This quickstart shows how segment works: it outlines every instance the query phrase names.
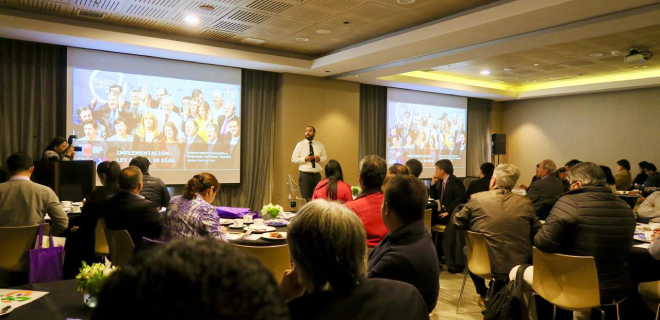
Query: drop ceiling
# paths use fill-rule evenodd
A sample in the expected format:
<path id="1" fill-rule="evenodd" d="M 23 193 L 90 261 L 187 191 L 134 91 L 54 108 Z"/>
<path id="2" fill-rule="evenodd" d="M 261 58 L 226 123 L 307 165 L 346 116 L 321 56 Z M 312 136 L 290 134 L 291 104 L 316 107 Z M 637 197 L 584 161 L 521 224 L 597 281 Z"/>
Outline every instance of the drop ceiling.
<path id="1" fill-rule="evenodd" d="M 289 52 L 317 56 L 388 34 L 492 3 L 498 0 L 417 0 L 411 4 L 400 4 L 395 0 L 211 0 L 207 1 L 189 0 L 0 0 L 0 7 L 25 10 L 43 14 L 69 17 L 83 21 L 93 21 L 128 27 L 176 34 L 231 43 L 251 44 L 245 39 L 253 39 L 265 41 L 257 46 Z M 192 14 L 200 20 L 197 24 L 188 23 L 183 19 Z M 199 6 L 211 6 L 213 11 L 205 11 Z M 330 34 L 318 34 L 316 30 L 329 30 Z"/>

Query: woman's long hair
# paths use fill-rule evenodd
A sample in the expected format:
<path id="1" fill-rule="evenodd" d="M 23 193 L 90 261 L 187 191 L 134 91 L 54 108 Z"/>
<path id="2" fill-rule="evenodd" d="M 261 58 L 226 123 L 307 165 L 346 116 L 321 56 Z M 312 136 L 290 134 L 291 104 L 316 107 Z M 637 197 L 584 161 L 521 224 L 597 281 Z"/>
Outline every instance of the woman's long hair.
<path id="1" fill-rule="evenodd" d="M 97 167 L 97 175 L 105 175 L 105 181 L 104 186 L 109 187 L 118 192 L 118 178 L 121 171 L 120 165 L 115 161 L 105 161 L 100 163 Z"/>
<path id="2" fill-rule="evenodd" d="M 53 138 L 48 145 L 44 151 L 55 151 L 55 147 L 58 146 L 67 141 L 64 137 L 58 136 L 54 138 Z"/>
<path id="3" fill-rule="evenodd" d="M 187 200 L 191 200 L 195 198 L 195 194 L 202 194 L 208 190 L 213 187 L 216 193 L 218 192 L 220 187 L 218 181 L 215 176 L 209 173 L 204 172 L 197 174 L 186 183 L 182 197 Z"/>
<path id="4" fill-rule="evenodd" d="M 327 199 L 333 200 L 337 200 L 337 187 L 338 181 L 343 181 L 343 174 L 342 169 L 338 161 L 334 160 L 329 160 L 329 161 L 325 168 L 325 174 L 327 179 L 329 179 L 327 184 L 326 195 Z"/>

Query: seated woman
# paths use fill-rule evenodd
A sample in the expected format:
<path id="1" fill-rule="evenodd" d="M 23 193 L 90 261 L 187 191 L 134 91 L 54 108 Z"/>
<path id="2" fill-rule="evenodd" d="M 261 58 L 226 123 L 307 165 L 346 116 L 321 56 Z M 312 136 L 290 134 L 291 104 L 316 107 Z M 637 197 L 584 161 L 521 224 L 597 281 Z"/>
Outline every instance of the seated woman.
<path id="1" fill-rule="evenodd" d="M 365 279 L 366 269 L 366 235 L 360 219 L 349 209 L 340 203 L 317 200 L 305 205 L 288 227 L 288 242 L 292 261 L 294 266 L 292 270 L 287 270 L 280 286 L 285 297 L 289 302 L 289 309 L 292 320 L 305 319 L 341 319 L 345 320 L 358 319 L 366 320 L 375 319 L 381 320 L 394 319 L 429 319 L 425 302 L 416 288 L 406 283 L 385 279 Z"/>
<path id="2" fill-rule="evenodd" d="M 47 147 L 43 152 L 41 161 L 70 161 L 74 159 L 75 154 L 72 146 L 69 146 L 66 139 L 63 137 L 59 136 L 52 139 Z"/>
<path id="3" fill-rule="evenodd" d="M 64 274 L 67 279 L 75 277 L 81 265 L 81 261 L 85 261 L 89 264 L 102 261 L 98 258 L 95 258 L 94 254 L 95 244 L 95 230 L 100 217 L 103 205 L 107 199 L 117 194 L 118 190 L 118 178 L 121 170 L 120 166 L 117 162 L 103 161 L 97 167 L 97 174 L 102 186 L 95 188 L 93 192 L 86 198 L 86 201 L 81 211 L 79 228 L 76 232 L 72 232 L 68 237 L 65 245 L 66 249 L 66 258 L 64 262 Z"/>
<path id="4" fill-rule="evenodd" d="M 314 191 L 312 199 L 323 199 L 334 200 L 342 202 L 353 201 L 351 186 L 344 182 L 342 169 L 339 163 L 335 160 L 329 160 L 329 161 L 325 168 L 325 173 L 326 179 L 319 182 Z"/>
<path id="5" fill-rule="evenodd" d="M 196 175 L 186 183 L 183 196 L 176 196 L 171 199 L 165 216 L 166 220 L 161 235 L 160 241 L 168 241 L 179 238 L 192 237 L 198 236 L 219 239 L 226 241 L 226 229 L 220 225 L 220 219 L 215 208 L 210 204 L 215 198 L 220 187 L 218 181 L 214 175 L 204 172 Z"/>

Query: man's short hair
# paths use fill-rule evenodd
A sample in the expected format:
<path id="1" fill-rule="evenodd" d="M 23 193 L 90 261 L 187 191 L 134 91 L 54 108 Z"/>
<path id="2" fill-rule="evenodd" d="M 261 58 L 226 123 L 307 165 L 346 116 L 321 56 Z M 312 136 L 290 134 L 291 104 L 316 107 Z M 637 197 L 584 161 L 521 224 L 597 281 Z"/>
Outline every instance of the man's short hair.
<path id="1" fill-rule="evenodd" d="M 564 165 L 564 166 L 569 169 L 570 169 L 576 165 L 576 164 L 583 163 L 579 160 L 577 159 L 573 159 L 569 161 Z"/>
<path id="2" fill-rule="evenodd" d="M 335 202 L 330 202 L 323 199 L 318 199 L 304 206 L 290 224 L 288 230 L 288 241 L 292 259 L 297 269 L 304 286 L 315 291 L 329 289 L 336 293 L 348 293 L 363 282 L 367 268 L 365 257 L 366 253 L 366 233 L 360 219 L 349 209 L 345 205 Z"/>
<path id="3" fill-rule="evenodd" d="M 453 169 L 453 165 L 451 161 L 446 159 L 441 159 L 443 160 L 438 160 L 435 164 L 436 167 L 445 171 L 446 174 L 452 175 L 454 170 Z"/>
<path id="4" fill-rule="evenodd" d="M 226 319 L 284 320 L 289 319 L 288 308 L 270 271 L 263 266 L 255 257 L 227 243 L 213 239 L 196 237 L 175 240 L 160 248 L 144 251 L 130 263 L 111 274 L 105 282 L 98 298 L 98 303 L 91 318 L 95 320 L 116 319 Z M 126 310 L 131 310 L 129 316 Z"/>
<path id="5" fill-rule="evenodd" d="M 18 152 L 9 156 L 7 160 L 7 170 L 11 176 L 21 172 L 29 170 L 33 166 L 33 162 L 32 158 L 28 155 L 22 152 Z"/>
<path id="6" fill-rule="evenodd" d="M 493 176 L 495 180 L 497 186 L 508 189 L 510 190 L 514 188 L 520 176 L 520 171 L 515 166 L 508 164 L 500 164 L 494 169 Z"/>
<path id="7" fill-rule="evenodd" d="M 310 126 L 305 127 L 307 128 L 311 127 L 312 128 L 314 133 L 316 132 L 316 130 L 314 126 L 308 125 Z"/>
<path id="8" fill-rule="evenodd" d="M 604 172 L 601 167 L 594 163 L 588 162 L 583 162 L 576 165 L 570 170 L 569 179 L 571 183 L 576 181 L 580 181 L 583 186 L 595 185 L 602 186 L 606 185 L 606 177 Z"/>
<path id="9" fill-rule="evenodd" d="M 657 169 L 656 166 L 652 163 L 648 163 L 645 169 L 646 170 L 654 172 L 658 170 Z"/>
<path id="10" fill-rule="evenodd" d="M 556 165 L 554 161 L 549 159 L 546 159 L 541 162 L 542 166 L 542 168 L 547 170 L 548 172 L 548 174 L 553 174 L 556 170 Z"/>
<path id="11" fill-rule="evenodd" d="M 384 196 L 384 201 L 402 222 L 409 224 L 416 221 L 422 220 L 424 216 L 424 211 L 427 207 L 428 193 L 426 186 L 420 180 L 413 176 L 409 175 L 396 175 L 385 185 Z"/>
<path id="12" fill-rule="evenodd" d="M 148 172 L 148 171 L 150 164 L 150 160 L 144 157 L 139 156 L 134 158 L 130 160 L 129 166 L 133 166 L 138 167 L 143 174 Z"/>
<path id="13" fill-rule="evenodd" d="M 138 167 L 132 166 L 123 169 L 120 173 L 118 181 L 119 188 L 121 191 L 130 192 L 138 188 L 139 185 L 142 181 L 143 176 L 141 171 Z"/>
<path id="14" fill-rule="evenodd" d="M 78 117 L 80 118 L 80 114 L 84 111 L 88 111 L 92 112 L 92 109 L 88 106 L 82 106 L 78 108 L 76 112 L 77 112 Z"/>
<path id="15" fill-rule="evenodd" d="M 422 163 L 418 160 L 413 158 L 408 160 L 407 160 L 405 164 L 408 168 L 411 174 L 416 177 L 419 178 L 423 170 L 423 168 Z"/>
<path id="16" fill-rule="evenodd" d="M 618 161 L 617 160 L 617 164 L 622 167 L 628 171 L 632 170 L 631 169 L 631 167 L 630 162 L 626 159 L 622 159 Z"/>
<path id="17" fill-rule="evenodd" d="M 489 162 L 484 162 L 480 167 L 481 172 L 482 172 L 485 177 L 492 177 L 494 172 L 495 167 L 494 164 L 493 164 Z"/>
<path id="18" fill-rule="evenodd" d="M 368 155 L 361 160 L 359 167 L 359 174 L 365 187 L 378 187 L 382 186 L 384 180 L 387 173 L 387 165 L 386 160 L 376 155 Z"/>

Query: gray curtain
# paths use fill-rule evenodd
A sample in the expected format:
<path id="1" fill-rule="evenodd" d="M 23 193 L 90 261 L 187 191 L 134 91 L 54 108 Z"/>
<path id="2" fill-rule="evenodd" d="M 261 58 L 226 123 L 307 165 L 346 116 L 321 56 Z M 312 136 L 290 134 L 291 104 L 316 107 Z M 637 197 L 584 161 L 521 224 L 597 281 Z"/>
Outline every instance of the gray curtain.
<path id="1" fill-rule="evenodd" d="M 490 116 L 492 101 L 490 100 L 474 98 L 468 98 L 468 113 L 467 117 L 468 125 L 468 145 L 467 176 L 478 176 L 480 172 L 479 166 L 485 162 L 490 162 L 491 156 L 490 140 L 491 141 L 489 128 Z"/>
<path id="2" fill-rule="evenodd" d="M 13 40 L 0 38 L 0 103 L 0 163 L 4 163 L 10 154 L 16 152 L 25 152 L 36 160 L 40 159 L 43 150 L 55 135 L 65 135 L 66 108 L 66 48 L 61 46 Z"/>
<path id="3" fill-rule="evenodd" d="M 281 74 L 254 70 L 242 69 L 242 105 L 241 114 L 242 122 L 241 135 L 241 184 L 222 186 L 213 204 L 221 206 L 244 207 L 254 210 L 261 209 L 268 185 L 271 156 L 273 144 L 276 96 L 280 82 Z"/>
<path id="4" fill-rule="evenodd" d="M 387 87 L 372 85 L 360 84 L 360 101 L 359 130 L 359 155 L 358 163 L 364 156 L 371 155 L 378 155 L 382 157 L 386 157 L 386 118 L 387 96 Z"/>

